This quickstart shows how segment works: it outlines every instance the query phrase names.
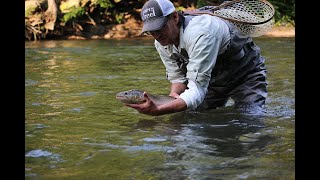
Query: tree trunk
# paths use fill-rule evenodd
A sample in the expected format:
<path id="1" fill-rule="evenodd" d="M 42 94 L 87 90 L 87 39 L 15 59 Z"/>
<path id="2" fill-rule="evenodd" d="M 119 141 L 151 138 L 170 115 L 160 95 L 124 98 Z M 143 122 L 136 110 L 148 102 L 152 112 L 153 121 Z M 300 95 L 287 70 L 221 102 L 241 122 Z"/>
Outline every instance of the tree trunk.
<path id="1" fill-rule="evenodd" d="M 45 26 L 46 30 L 54 30 L 55 24 L 57 17 L 57 6 L 55 0 L 48 0 L 48 9 L 46 11 L 44 16 L 45 20 Z"/>

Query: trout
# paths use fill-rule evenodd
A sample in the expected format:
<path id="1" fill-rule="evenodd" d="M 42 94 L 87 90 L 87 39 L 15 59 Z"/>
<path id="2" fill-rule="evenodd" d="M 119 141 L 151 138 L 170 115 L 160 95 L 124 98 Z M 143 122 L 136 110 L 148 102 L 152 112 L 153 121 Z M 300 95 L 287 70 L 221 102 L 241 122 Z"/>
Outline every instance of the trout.
<path id="1" fill-rule="evenodd" d="M 144 95 L 143 96 L 144 91 L 135 89 L 131 90 L 129 90 L 117 93 L 116 95 L 116 99 L 117 99 L 123 103 L 130 104 L 140 104 L 145 102 L 146 101 Z M 160 105 L 165 104 L 170 102 L 176 99 L 176 98 L 170 96 L 158 95 L 153 95 L 149 93 L 146 93 L 156 106 Z"/>

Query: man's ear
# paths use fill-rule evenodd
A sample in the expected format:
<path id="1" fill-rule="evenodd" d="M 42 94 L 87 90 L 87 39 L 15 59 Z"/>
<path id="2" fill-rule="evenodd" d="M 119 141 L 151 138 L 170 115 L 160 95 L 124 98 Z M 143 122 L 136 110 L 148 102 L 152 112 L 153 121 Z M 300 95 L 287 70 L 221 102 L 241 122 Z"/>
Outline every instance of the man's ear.
<path id="1" fill-rule="evenodd" d="M 172 14 L 172 16 L 175 22 L 175 24 L 178 24 L 179 20 L 179 15 L 177 11 L 174 11 Z"/>

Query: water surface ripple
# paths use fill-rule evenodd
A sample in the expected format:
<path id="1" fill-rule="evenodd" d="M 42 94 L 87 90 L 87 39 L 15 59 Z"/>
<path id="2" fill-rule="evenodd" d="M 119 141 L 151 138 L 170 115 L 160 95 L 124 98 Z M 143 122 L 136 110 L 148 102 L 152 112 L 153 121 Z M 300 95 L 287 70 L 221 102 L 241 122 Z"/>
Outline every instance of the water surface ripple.
<path id="1" fill-rule="evenodd" d="M 266 105 L 266 115 L 258 115 L 240 114 L 225 110 L 190 111 L 155 117 L 142 115 L 118 102 L 114 97 L 117 92 L 130 89 L 141 89 L 157 94 L 169 94 L 169 83 L 165 77 L 165 70 L 151 40 L 141 39 L 115 40 L 73 40 L 25 42 L 25 179 L 226 179 L 295 179 L 295 55 L 295 38 L 267 38 L 261 37 L 256 39 L 256 43 L 261 47 L 262 54 L 266 59 L 268 86 L 268 95 Z"/>

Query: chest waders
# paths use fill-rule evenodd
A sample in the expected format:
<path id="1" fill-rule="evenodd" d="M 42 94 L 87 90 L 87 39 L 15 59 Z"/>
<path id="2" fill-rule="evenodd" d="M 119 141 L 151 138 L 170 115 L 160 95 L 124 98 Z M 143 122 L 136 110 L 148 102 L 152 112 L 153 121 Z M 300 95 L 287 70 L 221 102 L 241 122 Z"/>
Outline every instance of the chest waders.
<path id="1" fill-rule="evenodd" d="M 251 37 L 243 35 L 238 28 L 228 21 L 221 19 L 229 26 L 230 36 L 230 42 L 225 52 L 217 57 L 217 60 L 211 74 L 211 79 L 209 84 L 208 91 L 203 102 L 198 108 L 199 109 L 203 108 L 208 109 L 226 106 L 225 105 L 230 97 L 235 101 L 234 107 L 241 110 L 254 113 L 261 112 L 264 106 L 267 95 L 267 88 L 265 60 L 260 54 L 260 48 L 253 42 Z M 188 15 L 183 17 L 184 21 L 183 26 L 186 27 L 193 16 Z"/>

